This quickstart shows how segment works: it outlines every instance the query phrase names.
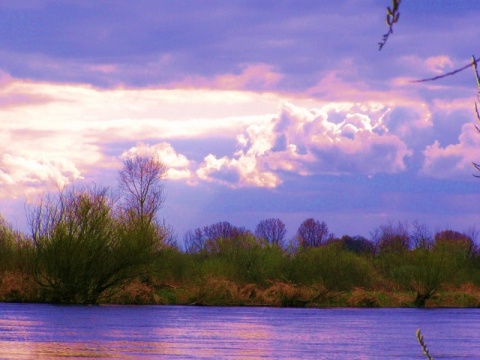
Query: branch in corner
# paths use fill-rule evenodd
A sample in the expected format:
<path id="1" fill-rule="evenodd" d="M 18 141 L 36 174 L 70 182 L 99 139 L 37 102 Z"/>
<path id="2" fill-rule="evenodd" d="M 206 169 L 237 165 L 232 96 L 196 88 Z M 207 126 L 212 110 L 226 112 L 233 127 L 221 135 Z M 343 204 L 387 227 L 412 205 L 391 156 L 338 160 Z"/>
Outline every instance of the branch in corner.
<path id="1" fill-rule="evenodd" d="M 379 49 L 379 50 L 383 50 L 382 49 L 386 43 L 390 35 L 393 34 L 393 25 L 398 22 L 399 16 L 400 15 L 399 11 L 399 7 L 401 0 L 392 0 L 392 8 L 388 7 L 387 8 L 387 12 L 386 21 L 388 28 L 388 32 L 383 35 L 381 42 L 378 43 Z"/>

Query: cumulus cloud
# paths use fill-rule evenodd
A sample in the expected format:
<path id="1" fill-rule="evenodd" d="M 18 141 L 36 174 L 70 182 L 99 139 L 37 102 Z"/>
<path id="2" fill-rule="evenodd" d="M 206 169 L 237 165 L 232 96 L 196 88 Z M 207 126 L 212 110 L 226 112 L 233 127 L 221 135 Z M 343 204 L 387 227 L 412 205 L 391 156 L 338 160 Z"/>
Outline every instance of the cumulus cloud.
<path id="1" fill-rule="evenodd" d="M 425 175 L 442 178 L 465 176 L 466 174 L 475 172 L 472 166 L 473 162 L 480 162 L 480 158 L 478 150 L 480 147 L 480 137 L 473 124 L 464 124 L 460 135 L 458 138 L 458 143 L 442 147 L 438 141 L 426 147 L 424 151 L 425 161 L 422 171 Z"/>
<path id="2" fill-rule="evenodd" d="M 84 176 L 88 181 L 88 175 L 110 170 L 118 166 L 118 155 L 133 143 L 144 141 L 158 143 L 153 149 L 169 168 L 167 177 L 171 179 L 195 179 L 192 175 L 193 166 L 185 156 L 176 152 L 166 139 L 196 139 L 209 138 L 214 132 L 217 137 L 233 139 L 248 126 L 271 117 L 278 104 L 278 97 L 272 94 L 258 94 L 246 92 L 187 89 L 171 89 L 157 88 L 135 89 L 118 88 L 110 89 L 97 89 L 92 86 L 41 82 L 22 81 L 0 73 L 0 154 L 9 154 L 0 159 L 1 196 L 14 196 L 45 187 L 54 182 L 64 184 Z"/>
<path id="3" fill-rule="evenodd" d="M 189 169 L 190 163 L 186 156 L 177 153 L 169 143 L 165 142 L 161 142 L 161 143 L 150 145 L 144 143 L 140 143 L 124 152 L 121 157 L 126 158 L 136 155 L 147 156 L 157 159 L 163 164 L 164 164 L 167 170 L 165 176 L 166 179 L 171 179 L 175 180 L 184 179 L 190 179 L 192 175 Z"/>
<path id="4" fill-rule="evenodd" d="M 45 159 L 33 157 L 25 157 L 16 155 L 4 154 L 0 159 L 0 197 L 5 198 L 32 194 L 43 190 L 44 185 L 57 185 L 61 187 L 77 179 L 81 179 L 80 172 L 71 161 L 63 158 L 49 158 Z"/>
<path id="5" fill-rule="evenodd" d="M 358 101 L 321 100 L 310 97 L 289 97 L 285 94 L 209 89 L 170 89 L 158 88 L 136 89 L 97 89 L 90 86 L 28 82 L 9 78 L 0 83 L 1 118 L 0 149 L 4 155 L 0 160 L 0 179 L 4 196 L 40 187 L 48 182 L 64 184 L 91 174 L 119 167 L 118 157 L 140 152 L 156 156 L 168 167 L 167 178 L 195 184 L 201 181 L 236 188 L 243 186 L 273 188 L 280 186 L 284 172 L 303 176 L 325 174 L 361 174 L 396 173 L 407 170 L 407 159 L 413 155 L 412 135 L 432 126 L 432 116 L 441 109 L 438 103 L 427 104 L 408 97 L 376 92 L 363 94 L 357 89 L 350 89 L 347 95 L 356 92 Z M 470 161 L 476 139 L 470 140 L 469 130 L 464 130 L 459 144 L 444 148 L 431 136 L 427 142 L 416 141 L 414 150 L 425 155 L 424 173 L 430 173 L 448 158 L 460 157 L 463 165 Z M 262 65 L 248 68 L 238 77 L 226 77 L 233 83 L 255 78 L 257 72 L 271 71 Z M 178 151 L 175 144 L 188 142 L 199 142 L 195 153 Z M 236 149 L 221 149 L 212 138 L 235 142 Z M 450 113 L 465 108 L 467 103 L 458 101 L 451 103 Z M 340 78 L 329 79 L 339 86 L 348 87 Z M 373 96 L 371 101 L 361 100 L 364 96 Z"/>
<path id="6" fill-rule="evenodd" d="M 206 157 L 196 173 L 202 180 L 216 182 L 231 186 L 248 186 L 277 187 L 282 181 L 278 171 L 286 171 L 302 175 L 325 174 L 342 174 L 361 173 L 369 175 L 379 173 L 393 173 L 405 170 L 405 158 L 412 155 L 412 152 L 400 137 L 389 133 L 384 123 L 384 115 L 390 110 L 377 104 L 367 105 L 341 103 L 336 106 L 329 104 L 324 107 L 311 110 L 286 103 L 278 115 L 270 121 L 249 126 L 244 133 L 237 137 L 239 149 L 232 158 L 226 157 L 218 158 L 211 154 Z"/>

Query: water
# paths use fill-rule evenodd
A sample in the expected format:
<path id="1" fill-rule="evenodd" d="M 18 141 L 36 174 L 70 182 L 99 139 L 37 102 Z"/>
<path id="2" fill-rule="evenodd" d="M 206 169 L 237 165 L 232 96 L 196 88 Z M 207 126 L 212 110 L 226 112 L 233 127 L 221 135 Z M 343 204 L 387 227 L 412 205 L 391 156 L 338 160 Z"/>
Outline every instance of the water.
<path id="1" fill-rule="evenodd" d="M 408 309 L 291 309 L 235 307 L 129 306 L 94 306 L 90 307 L 29 304 L 0 304 L 0 359 L 19 359 L 68 357 L 98 358 L 231 359 L 425 359 L 415 336 L 416 329 L 421 327 L 432 356 L 436 359 L 480 359 L 480 309 L 442 309 L 430 310 Z"/>

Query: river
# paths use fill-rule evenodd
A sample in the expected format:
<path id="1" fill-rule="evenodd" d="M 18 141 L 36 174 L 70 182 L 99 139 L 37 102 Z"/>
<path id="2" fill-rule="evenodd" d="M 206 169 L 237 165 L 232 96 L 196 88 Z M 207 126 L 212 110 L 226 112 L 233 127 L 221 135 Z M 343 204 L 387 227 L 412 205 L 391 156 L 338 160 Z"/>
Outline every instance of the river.
<path id="1" fill-rule="evenodd" d="M 434 359 L 480 359 L 480 309 L 311 309 L 239 307 L 132 306 L 62 306 L 38 304 L 16 304 L 0 303 L 0 359 L 70 358 L 77 357 L 87 358 L 218 359 L 425 359 L 415 336 L 416 329 L 420 327 Z"/>

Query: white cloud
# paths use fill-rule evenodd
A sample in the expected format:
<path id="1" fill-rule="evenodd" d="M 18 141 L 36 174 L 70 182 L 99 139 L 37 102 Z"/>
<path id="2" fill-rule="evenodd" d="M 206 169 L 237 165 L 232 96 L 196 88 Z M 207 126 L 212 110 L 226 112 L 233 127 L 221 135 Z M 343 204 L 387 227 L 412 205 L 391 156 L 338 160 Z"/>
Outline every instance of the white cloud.
<path id="1" fill-rule="evenodd" d="M 441 178 L 454 178 L 460 176 L 465 176 L 469 173 L 474 173 L 472 162 L 480 162 L 480 157 L 478 149 L 480 148 L 480 135 L 472 124 L 463 124 L 462 131 L 458 139 L 458 143 L 442 147 L 438 141 L 426 147 L 424 152 L 425 158 L 425 162 L 422 171 L 425 175 Z"/>
<path id="2" fill-rule="evenodd" d="M 5 155 L 0 160 L 0 181 L 2 185 L 2 196 L 13 196 L 43 187 L 52 182 L 64 184 L 83 177 L 119 166 L 118 155 L 123 152 L 146 151 L 158 157 L 168 168 L 167 179 L 186 181 L 190 184 L 206 181 L 233 187 L 247 186 L 273 188 L 282 184 L 282 171 L 304 176 L 316 174 L 360 174 L 394 173 L 406 170 L 405 159 L 412 155 L 412 150 L 406 139 L 414 132 L 431 127 L 433 110 L 439 107 L 438 103 L 429 106 L 413 98 L 368 92 L 363 96 L 357 88 L 348 90 L 347 95 L 356 91 L 357 97 L 373 95 L 373 101 L 325 101 L 307 97 L 290 99 L 284 94 L 192 89 L 98 89 L 88 86 L 21 81 L 3 76 L 5 81 L 0 81 L 0 118 L 0 150 Z M 436 164 L 456 154 L 463 159 L 461 165 L 471 161 L 474 145 L 466 145 L 468 132 L 464 132 L 460 144 L 443 150 L 437 142 L 426 149 L 425 173 L 431 173 Z M 204 141 L 193 161 L 174 148 L 175 141 Z M 211 138 L 219 138 L 236 143 L 237 148 L 226 154 Z M 466 103 L 459 100 L 450 106 L 455 110 L 466 107 Z M 244 75 L 253 74 L 262 69 L 253 67 L 246 70 Z M 342 89 L 347 86 L 337 77 L 334 82 Z"/>
<path id="3" fill-rule="evenodd" d="M 121 152 L 117 144 L 127 144 L 142 141 L 161 141 L 154 149 L 169 168 L 167 177 L 173 179 L 193 179 L 190 162 L 184 155 L 178 154 L 164 139 L 193 139 L 206 138 L 214 134 L 219 137 L 234 138 L 250 125 L 270 118 L 278 106 L 278 97 L 273 94 L 258 94 L 251 92 L 186 89 L 129 89 L 123 88 L 97 89 L 90 86 L 21 81 L 2 74 L 0 78 L 0 153 L 9 154 L 16 161 L 6 161 L 4 157 L 0 164 L 0 178 L 2 182 L 2 196 L 15 196 L 32 190 L 44 188 L 51 182 L 67 183 L 83 176 L 89 179 L 87 175 L 118 166 L 117 154 L 105 155 L 113 148 Z"/>
<path id="4" fill-rule="evenodd" d="M 167 169 L 165 178 L 174 180 L 189 179 L 193 176 L 190 170 L 189 171 L 190 162 L 187 157 L 181 154 L 178 154 L 170 144 L 166 142 L 162 142 L 151 146 L 147 144 L 140 143 L 126 151 L 122 154 L 122 158 L 127 158 L 136 155 L 147 155 L 159 160 Z"/>
<path id="5" fill-rule="evenodd" d="M 45 159 L 33 157 L 24 157 L 15 155 L 5 154 L 0 158 L 0 197 L 15 197 L 32 194 L 43 190 L 43 185 L 57 185 L 61 187 L 77 179 L 81 178 L 80 173 L 73 163 L 63 158 L 51 158 Z"/>
<path id="6" fill-rule="evenodd" d="M 278 115 L 270 121 L 251 125 L 242 134 L 237 136 L 238 145 L 242 148 L 231 158 L 227 157 L 218 158 L 211 154 L 205 158 L 196 173 L 202 180 L 215 182 L 231 186 L 250 186 L 277 187 L 282 181 L 277 171 L 281 170 L 296 173 L 300 175 L 354 173 L 374 174 L 382 172 L 391 173 L 405 170 L 404 159 L 413 153 L 398 135 L 389 134 L 382 121 L 388 108 L 376 105 L 369 106 L 353 104 L 343 104 L 335 108 L 330 104 L 322 108 L 310 110 L 286 103 Z"/>

